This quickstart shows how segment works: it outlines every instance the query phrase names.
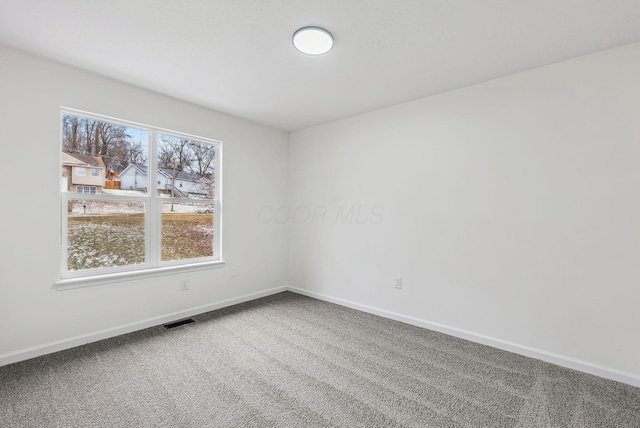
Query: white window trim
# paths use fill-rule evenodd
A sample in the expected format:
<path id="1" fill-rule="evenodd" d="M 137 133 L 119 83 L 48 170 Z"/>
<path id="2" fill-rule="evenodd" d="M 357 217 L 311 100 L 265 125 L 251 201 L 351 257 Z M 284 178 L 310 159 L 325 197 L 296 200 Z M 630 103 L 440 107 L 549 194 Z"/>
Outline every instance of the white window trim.
<path id="1" fill-rule="evenodd" d="M 69 192 L 61 192 L 60 201 L 60 211 L 62 216 L 60 236 L 62 251 L 60 257 L 60 279 L 54 282 L 54 287 L 59 290 L 71 289 L 164 275 L 181 272 L 215 268 L 224 266 L 225 262 L 222 252 L 222 151 L 223 143 L 219 140 L 111 117 L 66 107 L 61 107 L 61 117 L 66 114 L 78 116 L 148 131 L 150 140 L 148 158 L 149 181 L 157 175 L 156 161 L 157 157 L 157 135 L 164 134 L 212 144 L 216 147 L 216 179 L 214 185 L 215 199 L 207 199 L 203 202 L 216 205 L 214 225 L 214 253 L 217 257 L 180 260 L 162 262 L 158 254 L 160 247 L 160 213 L 162 202 L 169 202 L 166 198 L 159 197 L 153 185 L 146 196 L 128 196 L 124 199 L 145 202 L 145 260 L 144 264 L 114 267 L 101 269 L 96 273 L 92 271 L 67 271 L 67 242 L 64 236 L 67 225 L 67 201 L 71 199 L 114 200 L 123 201 L 123 197 L 100 194 L 80 194 Z M 61 125 L 59 141 L 63 139 L 63 131 Z M 178 201 L 182 198 L 173 198 L 168 200 Z"/>
<path id="2" fill-rule="evenodd" d="M 226 261 L 221 259 L 217 261 L 212 261 L 161 267 L 150 269 L 133 270 L 124 272 L 117 272 L 81 277 L 60 279 L 54 283 L 55 289 L 59 291 L 103 285 L 142 279 L 169 275 L 174 274 L 220 268 L 225 266 Z"/>

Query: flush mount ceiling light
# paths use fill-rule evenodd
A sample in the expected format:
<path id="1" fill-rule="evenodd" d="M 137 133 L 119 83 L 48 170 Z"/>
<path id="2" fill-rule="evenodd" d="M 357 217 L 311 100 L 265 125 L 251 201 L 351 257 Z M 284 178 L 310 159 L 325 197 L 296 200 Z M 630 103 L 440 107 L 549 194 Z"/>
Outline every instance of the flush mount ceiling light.
<path id="1" fill-rule="evenodd" d="M 313 26 L 299 28 L 293 35 L 293 44 L 296 49 L 301 52 L 310 55 L 320 55 L 326 53 L 332 49 L 334 42 L 332 34 L 324 28 Z"/>

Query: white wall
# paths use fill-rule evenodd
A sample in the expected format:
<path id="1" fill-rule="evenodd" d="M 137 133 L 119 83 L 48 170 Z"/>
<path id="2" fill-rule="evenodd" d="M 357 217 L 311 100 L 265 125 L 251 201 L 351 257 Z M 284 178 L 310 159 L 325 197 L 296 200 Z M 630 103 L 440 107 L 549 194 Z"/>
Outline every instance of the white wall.
<path id="1" fill-rule="evenodd" d="M 286 284 L 287 243 L 285 225 L 258 223 L 257 214 L 263 205 L 283 204 L 286 199 L 286 173 L 288 154 L 288 137 L 286 133 L 45 60 L 0 47 L 0 136 L 2 167 L 2 207 L 0 211 L 0 326 L 0 365 L 53 350 L 137 328 L 167 318 L 175 318 L 188 312 L 261 295 Z M 59 178 L 60 174 L 60 106 L 65 106 L 216 139 L 223 141 L 224 173 L 223 248 L 227 266 L 222 268 L 57 292 L 52 285 L 59 278 L 60 242 Z M 180 291 L 180 278 L 190 279 L 190 291 Z"/>
<path id="2" fill-rule="evenodd" d="M 293 133 L 290 142 L 290 204 L 295 215 L 290 219 L 290 284 L 303 292 L 423 325 L 428 325 L 480 341 L 640 385 L 640 107 L 640 44 L 634 44 Z M 404 277 L 404 289 L 394 290 L 394 276 Z M 274 223 L 286 221 L 285 210 Z M 354 207 L 353 217 L 344 216 Z"/>

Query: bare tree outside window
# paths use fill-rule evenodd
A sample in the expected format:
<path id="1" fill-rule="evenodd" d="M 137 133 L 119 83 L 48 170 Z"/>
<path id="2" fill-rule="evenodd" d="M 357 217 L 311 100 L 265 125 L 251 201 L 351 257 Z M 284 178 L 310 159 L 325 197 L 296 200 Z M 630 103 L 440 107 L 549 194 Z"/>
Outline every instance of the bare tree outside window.
<path id="1" fill-rule="evenodd" d="M 185 187 L 190 188 L 190 194 L 199 197 L 214 198 L 213 191 L 215 184 L 215 172 L 216 154 L 215 147 L 207 143 L 165 135 L 159 135 L 160 141 L 158 147 L 158 166 L 160 171 L 167 174 L 170 178 L 170 185 L 166 189 L 172 197 L 183 196 L 175 192 L 176 188 Z"/>
<path id="2" fill-rule="evenodd" d="M 72 115 L 63 115 L 63 151 L 75 154 L 95 156 L 101 157 L 107 170 L 118 171 L 123 169 L 130 163 L 147 163 L 148 149 L 141 140 L 142 136 L 139 131 L 115 124 Z"/>

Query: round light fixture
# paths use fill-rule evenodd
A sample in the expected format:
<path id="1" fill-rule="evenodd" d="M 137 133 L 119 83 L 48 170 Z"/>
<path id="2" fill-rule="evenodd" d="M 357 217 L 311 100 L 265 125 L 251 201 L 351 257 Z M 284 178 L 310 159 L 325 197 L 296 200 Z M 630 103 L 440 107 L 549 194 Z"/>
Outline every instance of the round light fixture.
<path id="1" fill-rule="evenodd" d="M 324 28 L 312 26 L 308 26 L 298 29 L 293 35 L 293 44 L 296 49 L 301 52 L 310 55 L 320 55 L 326 53 L 332 49 L 334 42 L 332 34 Z"/>

